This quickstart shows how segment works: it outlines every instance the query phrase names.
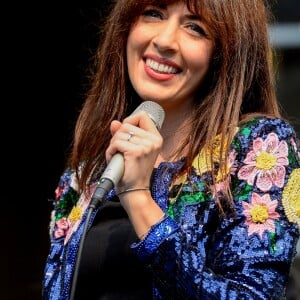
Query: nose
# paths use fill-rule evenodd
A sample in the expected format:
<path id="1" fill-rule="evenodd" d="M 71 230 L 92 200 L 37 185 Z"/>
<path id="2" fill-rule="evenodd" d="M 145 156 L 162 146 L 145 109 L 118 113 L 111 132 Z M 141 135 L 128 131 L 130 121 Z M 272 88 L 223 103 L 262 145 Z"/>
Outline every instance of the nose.
<path id="1" fill-rule="evenodd" d="M 176 52 L 179 48 L 179 24 L 178 26 L 176 22 L 167 20 L 161 24 L 158 28 L 156 36 L 153 39 L 153 43 L 158 50 L 161 51 Z"/>

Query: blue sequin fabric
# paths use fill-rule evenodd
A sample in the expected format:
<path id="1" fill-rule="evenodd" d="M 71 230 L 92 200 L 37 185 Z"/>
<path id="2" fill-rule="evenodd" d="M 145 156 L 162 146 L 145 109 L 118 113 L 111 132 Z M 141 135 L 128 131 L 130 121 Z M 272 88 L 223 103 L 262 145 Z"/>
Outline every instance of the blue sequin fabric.
<path id="1" fill-rule="evenodd" d="M 218 174 L 218 154 L 212 164 L 207 164 L 204 150 L 199 153 L 188 172 L 183 172 L 181 168 L 183 161 L 161 163 L 155 174 L 151 188 L 153 198 L 165 213 L 165 218 L 153 226 L 143 240 L 132 244 L 132 250 L 136 255 L 153 273 L 153 299 L 284 299 L 291 261 L 296 254 L 296 244 L 299 238 L 300 222 L 300 164 L 299 143 L 292 127 L 281 118 L 254 118 L 240 127 L 230 145 L 227 164 L 227 173 Z M 84 205 L 77 205 L 84 202 L 76 192 L 76 186 L 73 182 L 71 170 L 67 170 L 62 177 L 57 189 L 55 207 L 50 225 L 51 247 L 45 268 L 43 287 L 44 299 L 54 300 L 67 300 L 69 296 L 71 280 L 73 274 L 76 255 L 85 220 Z M 224 215 L 220 213 L 216 194 L 222 202 L 223 189 L 226 184 L 230 185 L 234 209 L 225 209 Z M 212 174 L 216 174 L 217 182 L 212 181 Z M 218 139 L 216 139 L 216 154 L 218 151 Z M 217 166 L 212 171 L 211 166 Z M 113 190 L 108 197 L 114 194 Z"/>

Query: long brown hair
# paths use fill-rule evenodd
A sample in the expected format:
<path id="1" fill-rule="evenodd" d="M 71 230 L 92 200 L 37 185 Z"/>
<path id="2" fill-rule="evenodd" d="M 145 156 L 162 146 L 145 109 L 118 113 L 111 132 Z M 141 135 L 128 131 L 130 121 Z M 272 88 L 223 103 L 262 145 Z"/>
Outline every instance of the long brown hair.
<path id="1" fill-rule="evenodd" d="M 195 99 L 194 112 L 192 119 L 192 131 L 188 139 L 184 141 L 182 147 L 188 146 L 187 166 L 191 164 L 194 158 L 199 152 L 203 145 L 211 145 L 214 137 L 219 133 L 224 137 L 232 137 L 236 127 L 245 116 L 255 113 L 266 115 L 279 116 L 279 111 L 276 100 L 274 86 L 272 62 L 272 51 L 269 43 L 268 28 L 269 12 L 263 0 L 182 0 L 192 12 L 200 16 L 209 28 L 215 47 L 210 69 L 205 82 L 205 86 L 199 87 L 199 98 Z M 117 0 L 102 29 L 100 43 L 95 55 L 91 84 L 87 97 L 76 124 L 73 148 L 68 163 L 80 174 L 79 186 L 83 191 L 89 183 L 89 179 L 94 177 L 105 165 L 105 152 L 111 138 L 109 128 L 111 121 L 115 119 L 122 120 L 140 101 L 138 96 L 133 89 L 128 77 L 126 62 L 126 44 L 130 28 L 147 5 L 167 5 L 178 1 L 166 0 L 162 1 L 152 0 Z M 226 154 L 220 154 L 221 168 Z M 221 149 L 226 146 L 224 140 L 221 140 Z"/>

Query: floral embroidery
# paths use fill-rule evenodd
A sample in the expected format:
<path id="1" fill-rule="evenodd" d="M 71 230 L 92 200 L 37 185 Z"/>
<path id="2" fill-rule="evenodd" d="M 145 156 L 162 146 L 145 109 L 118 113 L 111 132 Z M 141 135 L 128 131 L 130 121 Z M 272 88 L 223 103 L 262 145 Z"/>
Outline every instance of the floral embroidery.
<path id="1" fill-rule="evenodd" d="M 182 194 L 183 190 L 182 189 L 185 185 L 185 190 L 184 197 L 189 203 L 191 200 L 191 198 L 197 199 L 196 202 L 200 199 L 204 198 L 201 196 L 202 192 L 198 193 L 195 198 L 195 194 L 192 198 L 189 194 L 200 192 L 198 187 L 192 187 L 190 192 L 188 186 L 189 176 L 188 174 L 200 175 L 210 171 L 212 171 L 211 166 L 211 158 L 210 153 L 207 148 L 203 148 L 200 152 L 194 159 L 192 163 L 192 167 L 188 169 L 183 171 L 174 178 L 171 186 L 169 190 L 169 202 L 172 206 L 177 201 L 177 197 Z M 215 139 L 213 145 L 213 151 L 212 156 L 213 162 L 219 162 L 220 155 L 220 151 L 221 135 L 217 135 Z M 218 179 L 221 180 L 222 178 L 218 173 Z M 226 167 L 226 173 L 229 168 Z M 227 141 L 225 146 L 227 146 Z"/>
<path id="2" fill-rule="evenodd" d="M 299 228 L 299 232 L 300 230 L 300 169 L 299 168 L 293 170 L 289 179 L 283 191 L 282 197 L 282 201 L 284 208 L 286 214 L 289 220 L 290 221 L 298 224 Z"/>
<path id="3" fill-rule="evenodd" d="M 212 163 L 219 163 L 220 161 L 221 147 L 221 134 L 220 134 L 215 137 L 215 138 L 213 142 L 212 149 L 212 161 L 211 160 L 210 152 L 208 148 L 204 148 L 200 151 L 199 155 L 194 158 L 192 165 L 195 169 L 199 171 L 198 174 L 202 174 L 209 171 L 213 171 L 211 165 L 212 167 Z M 227 149 L 228 145 L 228 139 L 226 139 L 224 143 L 224 147 L 222 151 L 222 157 L 224 157 L 224 154 Z M 218 174 L 218 179 L 221 180 L 220 176 L 222 175 Z M 237 132 L 238 128 L 236 128 Z"/>
<path id="4" fill-rule="evenodd" d="M 225 191 L 229 184 L 229 174 L 233 174 L 236 172 L 237 168 L 236 163 L 235 165 L 236 151 L 233 149 L 229 154 L 227 158 L 227 160 L 225 174 L 222 174 L 222 173 L 219 169 L 218 172 L 216 180 L 217 182 L 215 185 L 215 191 L 213 188 L 213 193 L 218 192 L 216 193 Z"/>
<path id="5" fill-rule="evenodd" d="M 197 178 L 200 175 L 196 175 L 194 167 L 189 175 L 189 179 L 188 180 L 186 172 L 182 173 L 182 176 L 178 177 L 175 184 L 171 185 L 169 192 L 170 197 L 169 200 L 169 205 L 166 213 L 172 218 L 175 219 L 179 217 L 182 213 L 185 204 L 193 204 L 203 202 L 208 199 L 208 194 L 206 190 L 206 186 L 203 182 L 199 182 Z M 181 179 L 187 179 L 184 181 Z"/>
<path id="6" fill-rule="evenodd" d="M 248 229 L 249 236 L 257 232 L 261 238 L 265 230 L 269 231 L 271 233 L 275 233 L 275 220 L 279 218 L 280 215 L 275 210 L 277 206 L 278 202 L 277 200 L 271 200 L 270 195 L 266 194 L 260 197 L 258 193 L 252 193 L 251 203 L 244 202 L 242 203 L 244 210 L 244 215 L 246 216 L 246 220 L 245 224 L 250 227 Z"/>
<path id="7" fill-rule="evenodd" d="M 291 141 L 291 144 L 294 150 L 297 154 L 297 155 L 300 160 L 300 153 L 298 149 L 297 150 L 297 145 L 294 139 L 292 137 L 290 141 Z"/>
<path id="8" fill-rule="evenodd" d="M 69 186 L 67 190 L 63 192 L 63 193 L 59 199 L 59 200 L 56 205 L 56 220 L 58 220 L 69 215 L 71 210 L 77 202 L 79 198 L 79 196 L 77 192 L 71 187 Z"/>
<path id="9" fill-rule="evenodd" d="M 265 192 L 270 190 L 273 184 L 277 187 L 282 188 L 284 184 L 284 180 L 286 172 L 285 166 L 289 164 L 287 156 L 288 154 L 288 147 L 286 142 L 284 141 L 279 142 L 278 136 L 274 133 L 269 133 L 265 141 L 260 138 L 255 139 L 253 143 L 253 150 L 248 153 L 244 162 L 245 166 L 240 169 L 238 173 L 238 178 L 243 180 L 247 180 L 247 184 L 254 185 L 254 181 L 257 176 L 256 185 L 260 190 Z"/>
<path id="10" fill-rule="evenodd" d="M 67 243 L 72 233 L 77 230 L 83 216 L 83 214 L 89 203 L 90 198 L 86 199 L 83 194 L 80 197 L 76 189 L 78 189 L 76 180 L 75 173 L 70 173 L 70 169 L 64 173 L 55 192 L 56 200 L 55 208 L 55 212 L 54 227 L 52 224 L 54 238 L 59 239 L 57 238 L 65 237 L 64 244 Z M 96 187 L 91 184 L 91 192 Z"/>
<path id="11" fill-rule="evenodd" d="M 82 216 L 83 212 L 82 208 L 80 206 L 76 205 L 77 206 L 74 206 L 70 213 L 69 217 L 68 217 L 70 221 L 71 222 L 75 222 L 79 220 Z"/>
<path id="12" fill-rule="evenodd" d="M 55 223 L 54 237 L 57 238 L 59 238 L 65 236 L 69 228 L 69 222 L 67 218 L 61 218 L 60 220 Z"/>
<path id="13" fill-rule="evenodd" d="M 72 209 L 68 217 L 69 228 L 66 232 L 66 236 L 64 242 L 65 245 L 69 240 L 71 236 L 78 228 L 82 220 L 84 213 L 87 209 L 97 185 L 96 183 L 90 185 L 88 196 L 84 193 L 82 193 L 76 205 Z"/>
<path id="14" fill-rule="evenodd" d="M 61 176 L 58 186 L 55 191 L 55 203 L 54 201 L 55 209 L 55 221 L 57 221 L 64 217 L 68 216 L 71 210 L 77 202 L 79 198 L 77 181 L 76 178 L 75 174 L 71 169 L 67 169 L 65 173 Z"/>
<path id="15" fill-rule="evenodd" d="M 229 154 L 227 158 L 225 173 L 226 174 L 222 174 L 220 170 L 218 170 L 218 175 L 217 173 L 216 181 L 218 182 L 224 179 L 224 177 L 227 178 L 228 176 L 228 174 L 234 174 L 237 169 L 237 167 L 235 163 L 234 165 L 236 156 L 236 151 L 233 149 Z"/>
<path id="16" fill-rule="evenodd" d="M 188 170 L 184 170 L 184 171 L 180 173 L 176 176 L 174 178 L 171 186 L 169 189 L 169 202 L 171 205 L 175 203 L 178 195 L 181 191 L 183 184 L 187 182 L 187 180 Z"/>
<path id="17" fill-rule="evenodd" d="M 174 216 L 175 207 L 182 209 L 184 203 L 197 203 L 205 201 L 207 197 L 207 190 L 204 194 L 205 184 L 198 185 L 193 183 L 192 177 L 203 175 L 207 172 L 211 171 L 211 164 L 210 155 L 207 149 L 202 149 L 192 162 L 192 167 L 182 172 L 175 177 L 169 190 L 169 202 L 168 215 Z M 211 191 L 216 197 L 215 193 L 221 192 L 225 190 L 229 183 L 228 175 L 234 173 L 236 170 L 236 165 L 234 165 L 236 154 L 235 148 L 228 154 L 227 161 L 225 168 L 225 174 L 224 174 L 218 170 L 216 180 L 217 182 L 215 186 L 211 186 Z M 221 136 L 219 135 L 214 139 L 213 150 L 213 161 L 218 167 L 220 156 L 220 146 Z M 229 141 L 226 141 L 225 146 L 226 148 Z"/>
<path id="18" fill-rule="evenodd" d="M 67 172 L 62 176 L 61 181 L 55 191 L 55 198 L 58 199 L 60 198 L 68 192 L 70 187 L 74 189 L 75 191 L 78 190 L 78 186 L 75 174 L 74 172 L 70 174 L 71 173 Z"/>

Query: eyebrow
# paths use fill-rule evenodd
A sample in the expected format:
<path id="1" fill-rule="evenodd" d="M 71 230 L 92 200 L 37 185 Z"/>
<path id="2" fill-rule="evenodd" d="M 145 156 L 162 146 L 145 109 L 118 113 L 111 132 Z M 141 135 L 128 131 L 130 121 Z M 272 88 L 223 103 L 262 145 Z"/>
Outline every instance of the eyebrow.
<path id="1" fill-rule="evenodd" d="M 187 14 L 183 16 L 192 21 L 202 21 L 202 19 L 199 15 L 191 13 L 187 13 Z M 166 10 L 168 5 L 166 4 L 153 4 L 153 6 L 155 6 L 161 9 L 165 9 Z"/>
<path id="2" fill-rule="evenodd" d="M 185 17 L 190 20 L 195 21 L 195 20 L 200 21 L 201 21 L 201 17 L 197 15 L 193 14 L 186 14 Z"/>

